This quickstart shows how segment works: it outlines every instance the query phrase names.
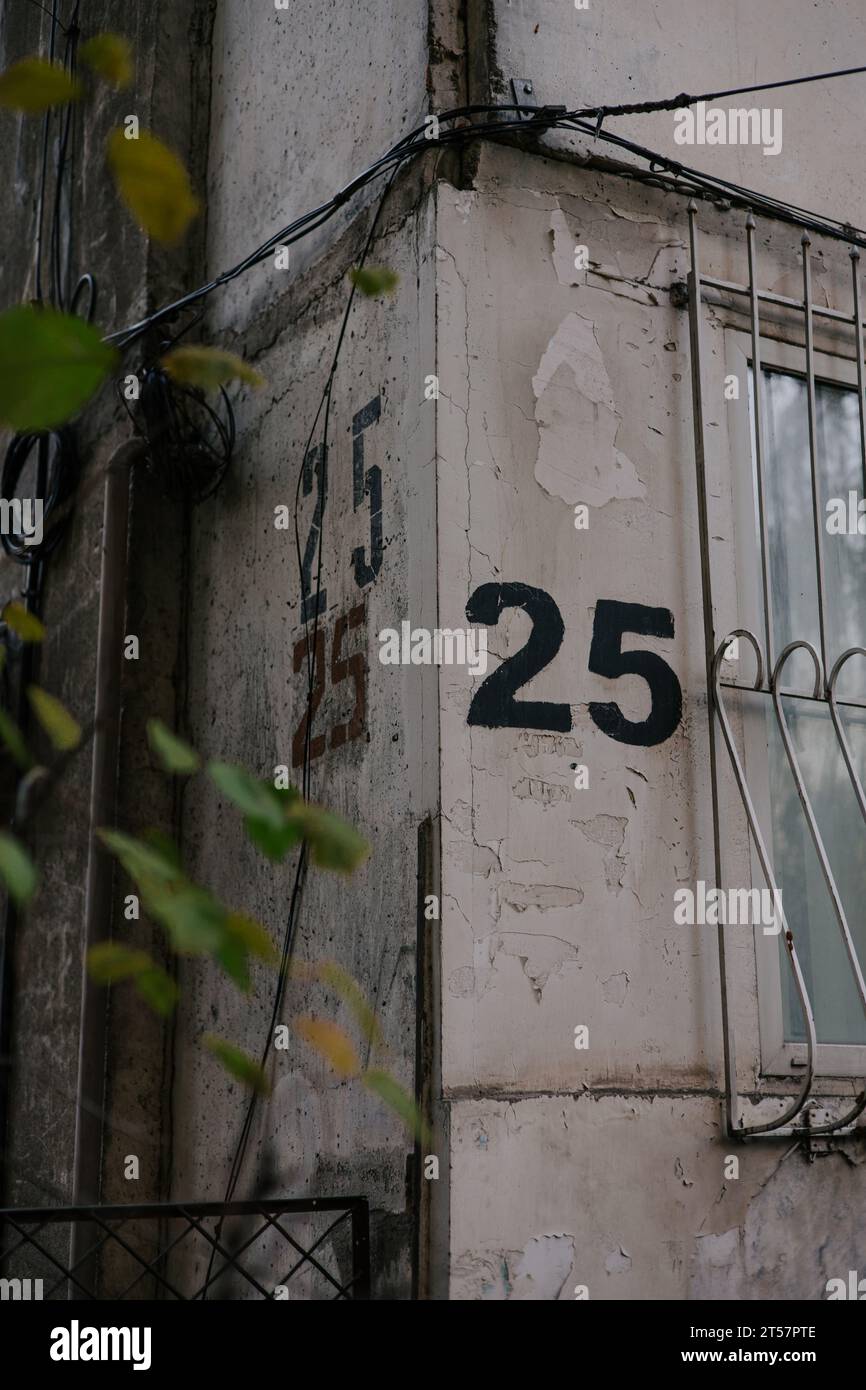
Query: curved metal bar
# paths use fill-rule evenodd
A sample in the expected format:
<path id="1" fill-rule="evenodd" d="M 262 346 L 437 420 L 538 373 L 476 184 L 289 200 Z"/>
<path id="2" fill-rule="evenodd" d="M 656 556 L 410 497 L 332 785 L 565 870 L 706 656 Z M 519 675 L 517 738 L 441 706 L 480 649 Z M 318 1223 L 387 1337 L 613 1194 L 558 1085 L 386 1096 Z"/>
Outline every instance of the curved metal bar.
<path id="1" fill-rule="evenodd" d="M 753 633 L 745 629 L 735 629 L 720 645 L 714 657 L 712 669 L 714 703 L 737 784 L 765 880 L 772 891 L 781 917 L 788 956 L 807 1033 L 807 1061 L 800 1088 L 790 1106 L 771 1122 L 741 1127 L 736 1132 L 738 1136 L 766 1133 L 786 1126 L 799 1114 L 809 1097 L 813 1081 L 816 1040 L 814 1017 L 803 974 L 784 912 L 781 895 L 777 885 L 724 704 L 720 679 L 720 669 L 725 650 L 733 637 L 742 637 L 749 642 L 756 656 L 757 672 L 754 685 L 743 689 L 760 690 L 763 678 L 763 662 L 759 644 Z"/>
<path id="2" fill-rule="evenodd" d="M 802 650 L 809 652 L 815 668 L 815 698 L 820 695 L 823 682 L 823 671 L 820 657 L 810 642 L 799 640 L 788 644 L 780 654 L 770 678 L 770 687 L 780 733 L 797 792 L 809 829 L 812 840 L 854 975 L 859 996 L 866 1016 L 866 988 L 843 906 L 805 784 L 800 764 L 781 703 L 780 679 L 784 665 L 795 651 Z M 864 1087 L 851 1110 L 832 1122 L 819 1126 L 810 1126 L 807 1132 L 812 1135 L 832 1132 L 849 1124 L 866 1108 L 866 1081 Z M 857 791 L 859 784 L 844 734 L 840 729 L 838 715 L 834 714 L 834 721 L 849 771 Z M 837 661 L 831 679 L 834 687 L 841 667 Z"/>
<path id="3" fill-rule="evenodd" d="M 848 649 L 838 658 L 833 667 L 827 683 L 827 695 L 831 716 L 846 766 L 862 816 L 866 821 L 866 794 L 854 764 L 850 746 L 839 714 L 836 696 L 836 683 L 843 667 L 851 657 L 858 654 L 866 657 L 866 647 L 855 646 Z"/>

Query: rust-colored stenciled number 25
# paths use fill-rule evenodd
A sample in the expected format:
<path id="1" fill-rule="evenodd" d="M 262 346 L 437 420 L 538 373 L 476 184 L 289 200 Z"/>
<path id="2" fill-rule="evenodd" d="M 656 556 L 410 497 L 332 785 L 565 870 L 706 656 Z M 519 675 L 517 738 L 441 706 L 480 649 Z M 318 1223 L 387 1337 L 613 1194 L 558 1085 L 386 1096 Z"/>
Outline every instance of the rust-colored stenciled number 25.
<path id="1" fill-rule="evenodd" d="M 366 626 L 366 610 L 363 602 L 336 619 L 332 637 L 330 671 L 331 687 L 335 689 L 351 676 L 354 686 L 354 707 L 349 718 L 332 723 L 330 730 L 330 748 L 336 749 L 362 735 L 366 728 L 366 650 L 356 651 L 349 655 L 344 654 L 348 632 Z M 292 767 L 303 765 L 308 718 L 315 724 L 316 715 L 325 693 L 326 685 L 326 632 L 321 630 L 316 633 L 312 698 L 307 710 L 306 706 L 292 741 Z M 307 670 L 307 638 L 303 637 L 295 644 L 293 655 L 294 674 Z M 310 760 L 321 757 L 328 745 L 327 733 L 323 731 L 310 738 Z"/>

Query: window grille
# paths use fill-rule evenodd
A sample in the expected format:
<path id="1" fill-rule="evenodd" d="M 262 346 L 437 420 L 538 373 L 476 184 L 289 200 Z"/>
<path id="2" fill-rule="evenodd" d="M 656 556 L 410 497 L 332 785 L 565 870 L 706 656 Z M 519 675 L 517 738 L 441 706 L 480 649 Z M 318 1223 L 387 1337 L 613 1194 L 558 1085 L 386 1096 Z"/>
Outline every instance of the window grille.
<path id="1" fill-rule="evenodd" d="M 302 1200 L 154 1204 L 0 1210 L 0 1266 L 7 1281 L 28 1282 L 29 1297 L 37 1280 L 42 1299 L 126 1300 L 147 1299 L 199 1300 L 301 1298 L 308 1300 L 370 1299 L 369 1210 L 365 1197 Z M 72 1225 L 86 1226 L 88 1250 L 72 1264 L 64 1253 Z M 66 1229 L 67 1240 L 56 1239 Z"/>
<path id="2" fill-rule="evenodd" d="M 851 244 L 852 306 L 849 313 L 815 303 L 812 289 L 809 234 L 804 229 L 801 236 L 802 300 L 758 289 L 755 217 L 749 211 L 745 224 L 749 279 L 745 286 L 702 274 L 696 201 L 688 204 L 691 262 L 688 291 L 703 612 L 710 735 L 710 770 L 716 885 L 724 885 L 719 800 L 719 732 L 726 750 L 761 871 L 778 907 L 787 966 L 800 1012 L 806 1053 L 798 1090 L 776 1117 L 747 1125 L 742 1118 L 736 1068 L 736 1052 L 723 924 L 718 929 L 723 1026 L 727 1133 L 742 1138 L 772 1135 L 806 1137 L 850 1131 L 866 1106 L 866 1082 L 852 1106 L 844 1097 L 818 1118 L 813 1111 L 817 1038 L 812 1000 L 755 807 L 725 701 L 725 690 L 750 691 L 765 697 L 773 717 L 843 947 L 843 953 L 859 1003 L 866 1018 L 866 985 L 849 923 L 782 701 L 794 695 L 817 703 L 828 716 L 861 819 L 866 823 L 866 796 L 839 707 L 866 711 L 866 701 L 839 697 L 839 679 L 853 657 L 866 658 L 866 648 L 858 644 L 841 651 L 831 650 L 819 463 L 814 324 L 819 315 L 852 331 L 851 353 L 856 365 L 861 477 L 866 497 L 866 409 L 863 374 L 863 338 L 859 280 L 859 248 Z M 750 397 L 756 489 L 761 621 L 758 632 L 742 627 L 718 636 L 714 610 L 703 393 L 705 367 L 702 355 L 704 301 L 719 295 L 746 302 L 750 326 Z M 817 643 L 798 634 L 777 650 L 767 504 L 765 374 L 762 369 L 762 304 L 793 311 L 802 326 L 809 468 L 811 488 L 811 529 L 816 579 Z M 733 638 L 740 638 L 753 652 L 757 671 L 751 685 L 725 677 L 721 666 Z M 787 668 L 796 653 L 805 653 L 813 673 L 809 690 L 795 692 L 782 688 Z"/>

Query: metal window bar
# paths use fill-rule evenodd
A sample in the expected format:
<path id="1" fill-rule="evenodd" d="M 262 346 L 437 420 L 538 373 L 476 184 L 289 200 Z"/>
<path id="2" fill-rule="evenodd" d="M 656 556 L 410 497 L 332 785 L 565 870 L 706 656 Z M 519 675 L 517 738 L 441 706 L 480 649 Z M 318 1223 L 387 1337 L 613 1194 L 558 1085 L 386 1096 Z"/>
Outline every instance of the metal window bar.
<path id="1" fill-rule="evenodd" d="M 176 1203 L 0 1210 L 0 1267 L 8 1280 L 26 1257 L 26 1277 L 32 1280 L 35 1270 L 55 1275 L 53 1284 L 42 1279 L 44 1299 L 68 1298 L 98 1301 L 158 1297 L 189 1301 L 232 1296 L 215 1290 L 215 1286 L 233 1277 L 241 1294 L 274 1300 L 277 1287 L 285 1287 L 302 1271 L 315 1273 L 323 1297 L 351 1300 L 370 1298 L 369 1207 L 364 1197 L 218 1203 Z M 197 1240 L 221 1262 L 202 1283 L 189 1264 L 185 1271 L 168 1273 L 166 1265 L 185 1242 Z M 94 1228 L 94 1240 L 84 1254 L 70 1263 L 48 1247 L 48 1236 L 64 1226 Z M 115 1247 L 135 1271 L 133 1279 L 97 1277 L 95 1257 Z M 291 1217 L 312 1218 L 321 1213 L 335 1217 L 306 1244 L 285 1228 Z M 240 1258 L 245 1255 L 255 1256 L 279 1277 L 250 1269 Z M 266 1234 L 276 1238 L 265 1251 L 261 1243 Z M 141 1289 L 146 1280 L 157 1292 L 149 1295 Z M 237 1231 L 247 1223 L 253 1226 L 250 1233 Z M 141 1239 L 144 1249 L 136 1248 L 135 1238 Z"/>
<path id="2" fill-rule="evenodd" d="M 749 278 L 746 286 L 701 274 L 697 208 L 694 198 L 688 204 L 691 267 L 688 286 L 694 424 L 710 742 L 710 772 L 716 885 L 723 883 L 719 805 L 716 725 L 720 728 L 760 865 L 780 914 L 787 958 L 806 1033 L 806 1062 L 798 1092 L 777 1117 L 746 1126 L 740 1112 L 734 1033 L 730 1008 L 723 923 L 718 928 L 722 1004 L 727 1133 L 741 1139 L 769 1135 L 806 1138 L 848 1130 L 866 1107 L 866 1083 L 852 1106 L 826 1124 L 811 1124 L 808 1108 L 815 1082 L 816 1029 L 812 1004 L 727 713 L 723 689 L 756 691 L 770 695 L 784 751 L 846 952 L 859 1000 L 866 1016 L 866 985 L 839 891 L 834 878 L 783 709 L 781 683 L 784 668 L 795 651 L 807 652 L 816 675 L 811 698 L 826 705 L 862 818 L 866 824 L 866 797 L 840 717 L 836 688 L 840 672 L 854 655 L 866 657 L 865 648 L 853 646 L 838 656 L 830 671 L 826 620 L 826 598 L 816 422 L 814 318 L 819 316 L 852 326 L 856 366 L 861 460 L 866 496 L 866 400 L 864 396 L 863 344 L 858 247 L 850 247 L 853 304 L 850 315 L 813 303 L 808 231 L 801 236 L 803 299 L 797 300 L 758 289 L 754 216 L 750 210 L 745 220 Z M 752 395 L 764 651 L 756 634 L 746 629 L 736 629 L 717 642 L 713 603 L 707 475 L 703 417 L 702 302 L 706 289 L 748 299 L 752 362 Z M 790 641 L 779 654 L 775 654 L 765 478 L 766 449 L 761 356 L 761 302 L 791 309 L 803 315 L 804 328 L 809 456 L 818 606 L 819 652 L 806 640 Z M 752 686 L 722 679 L 721 664 L 732 638 L 743 637 L 754 651 L 757 670 Z M 841 704 L 866 709 L 866 701 L 845 700 Z"/>

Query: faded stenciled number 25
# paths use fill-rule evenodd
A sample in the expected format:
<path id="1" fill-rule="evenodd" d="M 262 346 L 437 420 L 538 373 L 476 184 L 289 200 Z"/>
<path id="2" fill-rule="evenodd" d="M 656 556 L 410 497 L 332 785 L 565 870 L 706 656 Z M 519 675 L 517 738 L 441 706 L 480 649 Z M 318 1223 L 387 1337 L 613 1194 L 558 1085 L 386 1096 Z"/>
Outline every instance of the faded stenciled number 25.
<path id="1" fill-rule="evenodd" d="M 485 680 L 472 699 L 467 723 L 487 727 L 517 727 L 566 732 L 572 728 L 571 708 L 567 703 L 515 700 L 515 693 L 553 660 L 562 644 L 565 630 L 560 610 L 551 596 L 544 591 L 519 582 L 482 584 L 471 596 L 465 611 L 470 622 L 495 627 L 504 608 L 523 608 L 534 625 L 523 649 L 504 660 Z M 648 683 L 652 697 L 650 713 L 644 721 L 629 721 L 615 702 L 590 702 L 588 713 L 598 728 L 610 738 L 630 745 L 652 746 L 667 740 L 678 727 L 682 714 L 682 691 L 676 674 L 660 656 L 651 652 L 621 649 L 624 634 L 669 638 L 674 636 L 674 615 L 667 609 L 608 599 L 597 600 L 588 664 L 590 672 L 610 678 L 636 673 Z"/>
<path id="2" fill-rule="evenodd" d="M 351 557 L 355 581 L 361 590 L 377 579 L 383 560 L 383 488 L 382 471 L 378 464 L 365 467 L 365 432 L 381 419 L 381 395 L 377 395 L 352 417 L 352 455 L 353 511 L 357 512 L 369 500 L 369 547 L 362 544 L 353 549 Z M 308 623 L 327 611 L 327 592 L 323 589 L 314 589 L 313 573 L 321 551 L 321 533 L 328 494 L 328 452 L 324 444 L 317 444 L 309 449 L 304 459 L 302 473 L 302 491 L 305 498 L 311 494 L 315 484 L 316 500 L 302 559 L 301 574 L 301 623 Z"/>

